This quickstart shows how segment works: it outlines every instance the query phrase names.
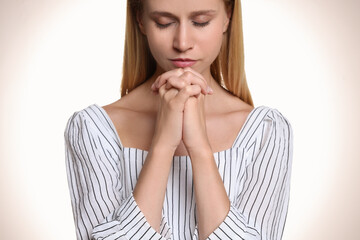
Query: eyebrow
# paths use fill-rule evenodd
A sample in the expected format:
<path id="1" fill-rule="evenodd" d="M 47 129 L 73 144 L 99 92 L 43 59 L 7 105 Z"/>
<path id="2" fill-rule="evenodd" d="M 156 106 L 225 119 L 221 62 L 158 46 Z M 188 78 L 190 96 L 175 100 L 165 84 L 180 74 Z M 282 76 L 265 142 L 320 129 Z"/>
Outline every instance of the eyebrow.
<path id="1" fill-rule="evenodd" d="M 190 13 L 190 16 L 191 18 L 194 17 L 201 15 L 212 15 L 216 13 L 216 11 L 214 10 L 201 10 L 199 11 L 195 11 Z M 179 19 L 175 15 L 169 12 L 163 11 L 154 11 L 150 13 L 150 16 L 162 16 L 172 18 Z"/>

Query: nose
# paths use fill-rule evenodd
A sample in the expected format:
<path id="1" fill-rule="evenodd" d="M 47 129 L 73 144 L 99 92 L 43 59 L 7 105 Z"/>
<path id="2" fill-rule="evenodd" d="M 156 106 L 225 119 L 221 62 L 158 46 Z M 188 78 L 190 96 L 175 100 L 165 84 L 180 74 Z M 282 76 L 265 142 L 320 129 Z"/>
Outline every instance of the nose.
<path id="1" fill-rule="evenodd" d="M 185 52 L 188 50 L 193 48 L 193 41 L 191 37 L 191 33 L 189 27 L 184 24 L 179 24 L 176 30 L 173 41 L 173 48 L 180 52 Z"/>

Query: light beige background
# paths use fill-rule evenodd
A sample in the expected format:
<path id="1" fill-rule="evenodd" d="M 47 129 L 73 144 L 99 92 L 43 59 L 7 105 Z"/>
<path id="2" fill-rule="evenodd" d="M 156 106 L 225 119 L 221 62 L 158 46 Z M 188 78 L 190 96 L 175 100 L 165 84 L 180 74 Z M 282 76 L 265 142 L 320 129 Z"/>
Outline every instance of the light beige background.
<path id="1" fill-rule="evenodd" d="M 116 100 L 119 95 L 123 46 L 125 0 L 90 1 L 72 0 L 0 0 L 0 147 L 0 239 L 20 239 L 53 240 L 75 239 L 75 234 L 65 170 L 63 133 L 66 122 L 73 112 L 94 103 L 104 105 Z M 256 105 L 266 105 L 276 108 L 286 116 L 292 124 L 294 133 L 294 154 L 290 206 L 284 236 L 286 240 L 331 239 L 360 239 L 360 186 L 360 126 L 360 13 L 360 2 L 356 0 L 286 0 L 252 0 L 243 2 L 246 66 L 248 80 Z"/>

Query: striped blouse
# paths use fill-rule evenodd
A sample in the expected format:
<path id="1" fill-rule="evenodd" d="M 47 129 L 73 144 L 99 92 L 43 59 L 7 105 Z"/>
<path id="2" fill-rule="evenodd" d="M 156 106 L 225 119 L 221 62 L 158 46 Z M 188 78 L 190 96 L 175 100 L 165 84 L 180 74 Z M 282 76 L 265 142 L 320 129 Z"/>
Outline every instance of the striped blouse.
<path id="1" fill-rule="evenodd" d="M 175 239 L 198 239 L 196 207 L 190 157 L 186 156 L 174 156 L 168 179 L 167 187 L 162 210 L 162 218 L 159 232 L 152 228 L 134 199 L 132 192 L 135 186 L 148 152 L 142 149 L 123 147 L 113 123 L 104 109 L 97 104 L 93 104 L 82 110 L 74 113 L 68 121 L 64 132 L 66 153 L 65 151 L 67 175 L 76 230 L 77 240 L 92 239 L 103 240 L 118 239 Z M 282 239 L 288 209 L 292 158 L 292 128 L 288 121 L 278 110 L 263 106 L 252 109 L 231 148 L 213 154 L 231 204 L 230 209 L 225 219 L 210 235 L 207 239 L 254 239 L 259 240 Z"/>

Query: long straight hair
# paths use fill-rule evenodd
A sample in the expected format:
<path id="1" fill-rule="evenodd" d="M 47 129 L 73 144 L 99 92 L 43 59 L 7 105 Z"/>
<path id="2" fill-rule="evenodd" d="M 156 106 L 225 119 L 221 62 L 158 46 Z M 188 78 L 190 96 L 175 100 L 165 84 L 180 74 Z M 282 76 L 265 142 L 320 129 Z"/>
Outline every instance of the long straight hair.
<path id="1" fill-rule="evenodd" d="M 213 78 L 226 90 L 250 105 L 254 106 L 250 91 L 247 84 L 245 72 L 244 59 L 243 29 L 242 24 L 242 13 L 240 0 L 224 0 L 225 6 L 231 13 L 231 19 L 227 30 L 223 37 L 222 45 L 219 54 L 210 67 Z M 128 0 L 127 4 L 126 27 L 123 66 L 123 74 L 121 86 L 121 96 L 124 96 L 143 83 L 155 73 L 156 67 L 156 62 L 151 53 L 145 36 L 141 32 L 137 22 L 136 15 L 142 11 L 142 0 Z"/>

